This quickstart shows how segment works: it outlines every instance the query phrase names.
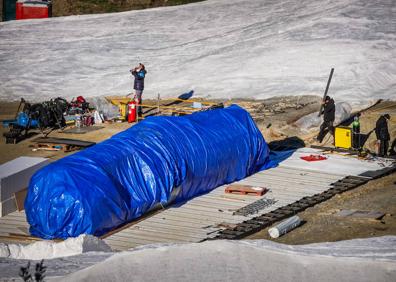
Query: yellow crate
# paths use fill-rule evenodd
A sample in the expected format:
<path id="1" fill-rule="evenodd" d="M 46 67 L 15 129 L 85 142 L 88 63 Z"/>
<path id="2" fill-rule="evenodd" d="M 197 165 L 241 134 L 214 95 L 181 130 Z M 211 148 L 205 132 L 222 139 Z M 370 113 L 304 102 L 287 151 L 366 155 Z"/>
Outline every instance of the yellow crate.
<path id="1" fill-rule="evenodd" d="M 114 105 L 119 106 L 121 104 L 126 104 L 132 100 L 132 98 L 131 97 L 119 96 L 108 96 L 104 98 Z"/>
<path id="2" fill-rule="evenodd" d="M 335 128 L 334 139 L 335 137 L 335 147 L 349 149 L 352 147 L 352 129 L 348 127 L 341 127 L 341 126 Z"/>
<path id="3" fill-rule="evenodd" d="M 127 103 L 120 102 L 118 105 L 119 109 L 120 117 L 121 120 L 126 120 L 127 118 Z"/>

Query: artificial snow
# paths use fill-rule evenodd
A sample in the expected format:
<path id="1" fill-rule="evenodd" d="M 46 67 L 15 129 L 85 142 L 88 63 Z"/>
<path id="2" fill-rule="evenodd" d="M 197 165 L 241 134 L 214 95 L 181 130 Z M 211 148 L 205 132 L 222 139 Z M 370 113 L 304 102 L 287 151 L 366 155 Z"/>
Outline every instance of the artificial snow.
<path id="1" fill-rule="evenodd" d="M 331 67 L 336 68 L 329 92 L 337 101 L 349 101 L 353 103 L 363 103 L 380 98 L 394 98 L 394 84 L 396 80 L 396 24 L 395 20 L 396 8 L 393 1 L 374 0 L 370 1 L 350 0 L 303 1 L 213 0 L 181 6 L 167 7 L 119 13 L 4 22 L 0 23 L 0 99 L 18 99 L 23 97 L 30 101 L 42 100 L 59 96 L 69 99 L 81 95 L 85 97 L 112 95 L 126 95 L 132 91 L 132 79 L 129 70 L 140 62 L 144 63 L 148 69 L 144 98 L 156 98 L 158 93 L 163 97 L 178 95 L 193 90 L 195 96 L 214 98 L 253 98 L 258 99 L 276 96 L 314 94 L 322 96 Z"/>
<path id="2" fill-rule="evenodd" d="M 211 241 L 198 244 L 188 244 L 145 249 L 117 254 L 103 262 L 65 277 L 62 281 L 207 281 L 317 281 L 393 281 L 396 276 L 396 237 L 384 237 L 362 240 L 355 240 L 337 243 L 329 243 L 300 246 L 287 246 L 264 240 L 252 241 Z M 348 254 L 346 250 L 354 250 Z"/>
<path id="3" fill-rule="evenodd" d="M 127 251 L 115 253 L 109 252 L 107 248 L 91 248 L 90 252 L 44 260 L 44 264 L 47 268 L 46 273 L 46 281 L 177 281 L 271 281 L 275 282 L 288 281 L 334 281 L 338 282 L 347 281 L 394 281 L 396 277 L 396 236 L 385 236 L 372 238 L 310 244 L 304 245 L 287 245 L 265 240 L 248 240 L 234 241 L 220 240 L 186 244 L 158 244 L 142 246 Z M 0 281 L 19 280 L 18 275 L 20 267 L 25 267 L 29 261 L 34 265 L 33 258 L 17 259 L 0 257 Z M 36 255 L 36 261 L 42 260 L 49 253 L 46 244 L 38 245 L 34 242 L 36 252 L 43 255 Z M 66 255 L 67 251 L 57 252 Z"/>
<path id="4" fill-rule="evenodd" d="M 334 281 L 338 282 L 347 281 L 395 281 L 396 275 L 396 236 L 386 236 L 382 237 L 300 245 L 286 245 L 264 240 L 253 240 L 231 241 L 222 240 L 188 244 L 149 245 L 118 253 L 91 252 L 69 257 L 44 260 L 44 264 L 47 268 L 46 275 L 46 281 L 184 281 L 268 281 L 276 282 L 287 281 L 303 281 L 307 282 L 326 281 Z M 7 281 L 18 278 L 18 271 L 21 266 L 26 266 L 28 260 L 20 260 L 0 258 L 0 280 Z"/>
<path id="5" fill-rule="evenodd" d="M 85 234 L 75 238 L 69 238 L 66 240 L 61 242 L 43 241 L 36 242 L 28 245 L 0 243 L 0 257 L 7 258 L 36 260 L 57 258 L 58 257 L 62 257 L 71 256 L 88 252 L 110 252 L 112 248 L 103 241 L 93 236 Z"/>

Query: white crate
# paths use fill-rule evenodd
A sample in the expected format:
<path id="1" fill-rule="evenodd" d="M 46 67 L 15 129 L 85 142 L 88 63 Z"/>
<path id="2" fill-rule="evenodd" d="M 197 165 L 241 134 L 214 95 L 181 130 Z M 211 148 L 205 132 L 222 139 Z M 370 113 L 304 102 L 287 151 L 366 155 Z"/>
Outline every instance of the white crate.
<path id="1" fill-rule="evenodd" d="M 26 188 L 27 188 L 31 177 L 35 172 L 49 163 L 49 159 L 38 157 L 20 157 L 15 159 L 4 164 L 0 165 L 0 203 L 10 199 L 13 195 L 13 194 Z"/>
<path id="2" fill-rule="evenodd" d="M 17 209 L 15 197 L 11 197 L 11 198 L 6 200 L 2 202 L 0 202 L 0 217 L 3 217 L 8 214 L 13 212 L 17 211 Z"/>

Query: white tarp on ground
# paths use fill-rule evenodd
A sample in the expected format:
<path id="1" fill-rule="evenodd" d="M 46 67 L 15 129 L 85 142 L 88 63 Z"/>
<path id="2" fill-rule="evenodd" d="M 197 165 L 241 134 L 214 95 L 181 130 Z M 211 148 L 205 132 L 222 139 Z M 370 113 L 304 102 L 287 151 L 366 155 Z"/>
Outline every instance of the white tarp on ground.
<path id="1" fill-rule="evenodd" d="M 396 281 L 396 236 L 386 236 L 377 238 L 359 239 L 330 243 L 323 243 L 292 246 L 280 244 L 265 240 L 245 241 L 209 241 L 202 243 L 160 246 L 145 246 L 129 251 L 114 254 L 106 253 L 88 253 L 77 256 L 58 259 L 47 260 L 43 263 L 47 268 L 47 280 L 56 277 L 63 277 L 62 281 L 185 281 L 270 281 L 274 282 L 289 281 L 303 281 L 307 282 L 326 281 L 362 281 Z M 0 259 L 0 272 L 4 280 L 18 277 L 19 266 L 26 266 L 27 261 L 22 260 Z"/>
<path id="2" fill-rule="evenodd" d="M 24 97 L 31 101 L 60 96 L 70 99 L 79 96 L 125 95 L 132 91 L 132 78 L 128 70 L 139 62 L 145 63 L 147 67 L 145 98 L 156 98 L 159 92 L 162 97 L 175 96 L 194 89 L 195 95 L 216 98 L 265 98 L 274 96 L 311 94 L 322 95 L 332 66 L 335 70 L 329 93 L 336 101 L 367 102 L 371 100 L 394 97 L 396 74 L 396 7 L 393 0 L 333 0 L 319 1 L 313 0 L 297 1 L 293 0 L 277 1 L 247 0 L 212 0 L 188 5 L 118 13 L 6 22 L 0 23 L 0 99 L 17 99 Z"/>
<path id="3" fill-rule="evenodd" d="M 395 160 L 379 158 L 374 158 L 371 160 L 363 160 L 359 159 L 355 156 L 350 156 L 342 155 L 342 153 L 323 154 L 323 150 L 308 148 L 300 148 L 284 161 L 279 164 L 282 166 L 312 170 L 341 175 L 358 175 L 365 172 L 379 170 L 392 165 Z M 301 157 L 313 155 L 321 155 L 327 156 L 327 160 L 315 161 L 304 161 Z"/>
<path id="4" fill-rule="evenodd" d="M 315 112 L 304 116 L 296 121 L 295 123 L 299 128 L 303 130 L 308 131 L 311 129 L 313 129 L 317 130 L 320 125 L 323 121 L 323 117 L 322 116 L 318 116 L 318 112 Z M 352 108 L 350 104 L 346 102 L 335 103 L 335 116 L 334 125 L 340 124 L 340 123 L 348 118 L 351 114 Z"/>
<path id="5" fill-rule="evenodd" d="M 70 238 L 58 243 L 51 241 L 39 241 L 28 245 L 0 243 L 0 257 L 6 258 L 39 260 L 44 259 L 49 259 L 61 257 L 71 256 L 94 251 L 101 252 L 108 252 L 112 250 L 106 243 L 94 236 L 84 234 L 75 238 Z"/>

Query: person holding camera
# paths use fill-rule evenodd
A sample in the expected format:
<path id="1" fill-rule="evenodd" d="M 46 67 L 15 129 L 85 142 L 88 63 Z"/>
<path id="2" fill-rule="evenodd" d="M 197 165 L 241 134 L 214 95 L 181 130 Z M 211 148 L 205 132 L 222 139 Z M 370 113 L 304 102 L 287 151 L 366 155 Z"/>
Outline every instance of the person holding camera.
<path id="1" fill-rule="evenodd" d="M 142 103 L 142 95 L 144 88 L 144 82 L 145 76 L 147 72 L 144 65 L 140 62 L 139 65 L 133 69 L 129 70 L 134 77 L 134 84 L 135 96 L 134 98 L 137 104 L 139 105 L 137 111 L 138 109 L 138 116 L 142 116 L 142 107 L 140 106 Z"/>

